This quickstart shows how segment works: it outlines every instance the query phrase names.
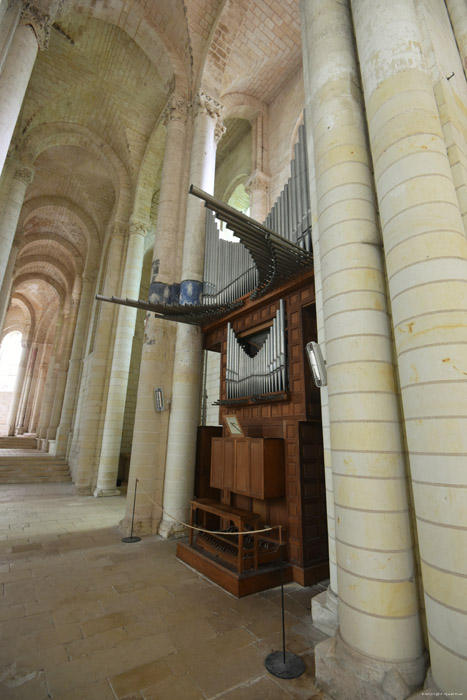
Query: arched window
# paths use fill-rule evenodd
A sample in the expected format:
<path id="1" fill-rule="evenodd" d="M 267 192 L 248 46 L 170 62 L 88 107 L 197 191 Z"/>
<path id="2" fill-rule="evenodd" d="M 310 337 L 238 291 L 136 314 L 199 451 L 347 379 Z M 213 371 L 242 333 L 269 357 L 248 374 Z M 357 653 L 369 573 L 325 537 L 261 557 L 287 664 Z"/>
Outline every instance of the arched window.
<path id="1" fill-rule="evenodd" d="M 5 336 L 0 347 L 0 392 L 13 392 L 14 386 L 22 351 L 21 344 L 22 334 L 17 331 L 12 331 Z"/>

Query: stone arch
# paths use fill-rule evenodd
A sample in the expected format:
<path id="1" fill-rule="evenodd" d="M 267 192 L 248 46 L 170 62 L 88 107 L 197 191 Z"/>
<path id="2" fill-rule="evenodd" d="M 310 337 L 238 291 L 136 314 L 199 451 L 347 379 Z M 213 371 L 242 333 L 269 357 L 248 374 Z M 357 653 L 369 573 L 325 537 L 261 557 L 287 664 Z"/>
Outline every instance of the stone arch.
<path id="1" fill-rule="evenodd" d="M 35 161 L 42 152 L 55 146 L 76 146 L 89 150 L 98 160 L 105 158 L 114 188 L 116 205 L 115 210 L 115 216 L 126 221 L 130 213 L 132 191 L 131 178 L 124 164 L 114 149 L 96 134 L 85 126 L 63 122 L 48 122 L 40 125 L 32 129 L 26 136 L 19 146 L 19 156 L 23 162 L 33 167 Z"/>
<path id="2" fill-rule="evenodd" d="M 144 8 L 136 2 L 132 4 L 130 18 L 116 3 L 100 2 L 93 0 L 80 0 L 79 13 L 114 25 L 127 34 L 137 45 L 157 68 L 167 94 L 176 86 L 188 98 L 191 81 L 191 66 L 192 60 L 190 39 L 186 20 L 184 0 L 153 0 Z M 63 17 L 74 10 L 73 4 L 67 2 L 59 17 Z M 176 47 L 185 47 L 183 59 Z M 174 11 L 175 4 L 179 8 Z"/>
<path id="3" fill-rule="evenodd" d="M 28 272 L 17 276 L 14 281 L 13 285 L 13 289 L 12 296 L 14 295 L 15 291 L 22 283 L 35 279 L 39 279 L 44 281 L 48 283 L 56 292 L 61 303 L 65 302 L 66 296 L 66 289 L 61 285 L 54 279 L 45 273 L 39 272 Z"/>
<path id="4" fill-rule="evenodd" d="M 74 276 L 70 275 L 70 270 L 58 260 L 52 256 L 44 255 L 23 255 L 20 253 L 17 259 L 17 263 L 18 271 L 21 273 L 23 269 L 35 264 L 43 264 L 51 266 L 60 273 L 64 280 L 66 287 L 67 293 L 70 293 L 73 286 Z"/>

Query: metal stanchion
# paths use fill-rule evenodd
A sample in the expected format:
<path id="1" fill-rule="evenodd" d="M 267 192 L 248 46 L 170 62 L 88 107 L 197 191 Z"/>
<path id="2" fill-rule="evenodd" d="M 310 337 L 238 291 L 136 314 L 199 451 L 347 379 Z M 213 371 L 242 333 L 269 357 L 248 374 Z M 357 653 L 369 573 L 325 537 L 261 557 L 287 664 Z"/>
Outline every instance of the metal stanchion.
<path id="1" fill-rule="evenodd" d="M 131 529 L 130 536 L 122 538 L 121 542 L 128 543 L 132 543 L 141 541 L 141 538 L 137 536 L 133 536 L 134 517 L 135 511 L 136 496 L 138 480 L 136 477 L 135 482 L 134 499 L 131 525 Z"/>
<path id="2" fill-rule="evenodd" d="M 271 674 L 279 678 L 288 679 L 296 678 L 302 675 L 305 670 L 305 665 L 301 657 L 291 652 L 286 651 L 285 632 L 285 617 L 283 573 L 284 563 L 282 560 L 281 565 L 281 599 L 282 621 L 282 651 L 275 651 L 268 655 L 265 660 L 265 667 Z"/>

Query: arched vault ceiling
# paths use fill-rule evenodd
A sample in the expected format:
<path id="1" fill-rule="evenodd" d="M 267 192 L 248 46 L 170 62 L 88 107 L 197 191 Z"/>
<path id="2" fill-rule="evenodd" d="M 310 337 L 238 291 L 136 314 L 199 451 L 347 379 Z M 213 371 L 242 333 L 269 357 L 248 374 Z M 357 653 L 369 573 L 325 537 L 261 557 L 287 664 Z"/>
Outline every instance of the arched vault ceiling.
<path id="1" fill-rule="evenodd" d="M 35 175 L 33 181 L 29 186 L 27 196 L 29 200 L 36 197 L 51 195 L 64 198 L 72 202 L 76 202 L 90 217 L 103 237 L 107 223 L 115 203 L 115 190 L 105 161 L 84 148 L 73 146 L 55 146 L 41 153 L 35 162 Z M 76 235 L 74 230 L 78 228 L 74 222 L 70 227 L 70 241 Z"/>
<path id="2" fill-rule="evenodd" d="M 166 102 L 166 96 L 160 76 L 145 54 L 125 31 L 109 23 L 83 15 L 72 13 L 60 18 L 60 31 L 52 31 L 48 51 L 39 53 L 31 78 L 20 118 L 20 134 L 23 139 L 28 131 L 41 124 L 58 122 L 77 124 L 93 131 L 112 147 L 131 174 L 136 177 L 152 129 Z"/>
<path id="3" fill-rule="evenodd" d="M 61 248 L 68 249 L 71 253 L 74 249 L 81 252 L 84 261 L 86 257 L 87 245 L 86 237 L 82 229 L 76 221 L 75 217 L 68 213 L 66 209 L 51 206 L 41 208 L 38 212 L 31 215 L 25 224 L 24 231 L 23 244 L 26 245 L 31 239 L 40 237 L 40 250 L 42 255 L 49 256 L 56 255 L 60 258 L 65 257 L 69 260 L 69 254 L 63 255 Z"/>
<path id="4" fill-rule="evenodd" d="M 211 59 L 222 72 L 221 94 L 234 93 L 243 93 L 269 104 L 296 68 L 301 66 L 301 42 L 299 0 L 257 0 L 245 3 L 238 0 L 231 0 L 226 3 L 224 12 L 221 16 L 211 46 Z M 232 20 L 227 13 L 235 12 L 236 6 L 242 14 L 235 28 L 235 37 L 231 35 Z M 224 13 L 229 21 L 224 21 Z"/>

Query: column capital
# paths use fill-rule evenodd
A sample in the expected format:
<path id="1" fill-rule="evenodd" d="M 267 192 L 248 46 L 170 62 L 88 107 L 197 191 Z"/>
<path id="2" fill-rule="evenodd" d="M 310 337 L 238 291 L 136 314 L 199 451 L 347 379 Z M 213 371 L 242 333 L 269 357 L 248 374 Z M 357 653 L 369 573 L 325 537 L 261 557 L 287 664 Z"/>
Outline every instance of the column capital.
<path id="1" fill-rule="evenodd" d="M 28 166 L 23 164 L 19 163 L 15 169 L 13 178 L 20 181 L 26 185 L 28 185 L 32 181 L 34 174 L 34 170 Z"/>
<path id="2" fill-rule="evenodd" d="M 164 125 L 167 126 L 169 122 L 178 121 L 185 123 L 187 121 L 189 108 L 190 107 L 189 102 L 179 95 L 173 94 L 169 97 L 162 116 Z"/>
<path id="3" fill-rule="evenodd" d="M 122 221 L 114 221 L 111 227 L 111 237 L 114 238 L 118 236 L 124 236 L 126 232 L 127 228 L 126 224 Z"/>
<path id="4" fill-rule="evenodd" d="M 26 0 L 23 5 L 20 20 L 20 24 L 23 25 L 30 26 L 36 37 L 38 44 L 40 50 L 46 50 L 48 47 L 50 36 L 50 32 L 52 24 L 52 19 L 50 15 L 42 10 L 34 0 Z"/>
<path id="5" fill-rule="evenodd" d="M 146 236 L 150 228 L 149 224 L 136 219 L 130 218 L 129 227 L 129 235 L 140 235 L 144 237 Z"/>
<path id="6" fill-rule="evenodd" d="M 224 108 L 224 106 L 214 98 L 206 93 L 200 90 L 197 94 L 193 103 L 195 116 L 201 113 L 221 121 Z"/>
<path id="7" fill-rule="evenodd" d="M 226 132 L 226 128 L 222 120 L 218 118 L 218 120 L 215 127 L 214 136 L 216 143 L 216 145 L 225 133 Z"/>
<path id="8" fill-rule="evenodd" d="M 249 177 L 244 185 L 246 193 L 250 195 L 254 191 L 262 191 L 267 192 L 269 191 L 270 177 L 263 172 L 256 169 Z"/>

